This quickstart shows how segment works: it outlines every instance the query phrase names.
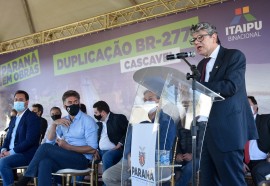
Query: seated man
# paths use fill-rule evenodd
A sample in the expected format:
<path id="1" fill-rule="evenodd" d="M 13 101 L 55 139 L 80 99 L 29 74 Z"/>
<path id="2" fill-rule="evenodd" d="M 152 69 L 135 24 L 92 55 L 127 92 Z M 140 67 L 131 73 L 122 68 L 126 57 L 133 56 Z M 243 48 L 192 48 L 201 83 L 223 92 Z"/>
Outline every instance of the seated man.
<path id="1" fill-rule="evenodd" d="M 177 148 L 176 163 L 178 163 L 182 165 L 183 166 L 179 169 L 180 171 L 180 176 L 177 180 L 176 182 L 176 186 L 188 186 L 192 176 L 192 141 L 191 130 L 186 129 L 182 127 L 181 126 L 178 130 L 178 143 Z M 198 129 L 197 133 L 196 150 L 196 158 L 195 162 L 196 166 L 196 171 L 198 170 L 199 166 L 199 161 L 201 150 L 203 138 L 204 133 L 206 125 L 206 122 L 197 122 Z"/>
<path id="2" fill-rule="evenodd" d="M 12 117 L 9 125 L 9 129 L 3 144 L 1 148 L 0 171 L 1 178 L 3 179 L 3 185 L 6 186 L 13 184 L 14 180 L 13 171 L 12 173 L 12 168 L 20 166 L 27 166 L 33 157 L 39 145 L 40 133 L 40 120 L 37 115 L 33 113 L 28 109 L 29 97 L 28 93 L 22 90 L 18 90 L 14 96 L 14 108 L 18 112 L 17 116 Z"/>
<path id="3" fill-rule="evenodd" d="M 33 104 L 32 107 L 32 112 L 36 113 L 37 115 L 41 120 L 40 135 L 41 135 L 40 137 L 40 141 L 44 138 L 48 125 L 47 121 L 46 119 L 42 117 L 43 111 L 43 106 L 41 104 L 35 103 L 37 104 Z"/>
<path id="4" fill-rule="evenodd" d="M 121 185 L 121 177 L 123 181 L 124 180 L 128 180 L 131 175 L 130 170 L 130 164 L 131 166 L 130 158 L 131 154 L 132 128 L 128 128 L 128 130 L 124 152 L 124 156 L 120 162 L 105 171 L 102 176 L 103 180 L 104 183 L 108 186 L 117 186 Z M 160 150 L 171 150 L 173 145 L 174 140 L 176 135 L 176 127 L 172 118 L 166 114 L 161 110 L 160 117 L 159 116 L 160 130 Z M 152 92 L 148 90 L 144 92 L 144 102 L 150 102 L 154 101 L 154 102 L 158 103 L 159 101 L 158 97 Z M 157 109 L 158 108 L 156 108 L 149 110 L 149 118 L 153 123 Z M 171 169 L 170 168 L 166 169 L 166 167 L 162 172 L 161 178 L 162 177 L 167 177 L 172 174 L 171 173 Z M 168 130 L 168 136 L 167 134 L 166 136 L 167 132 Z M 156 173 L 158 172 L 156 169 Z M 123 165 L 123 170 L 122 168 Z"/>
<path id="5" fill-rule="evenodd" d="M 100 122 L 97 122 L 98 126 L 99 126 L 98 133 L 99 150 L 98 152 L 102 160 L 102 170 L 103 172 L 107 169 L 119 162 L 121 160 L 123 153 L 123 147 L 125 140 L 126 132 L 128 124 L 128 121 L 125 115 L 121 114 L 116 114 L 110 111 L 109 105 L 104 101 L 98 101 L 93 105 L 94 111 L 94 117 Z"/>
<path id="6" fill-rule="evenodd" d="M 62 97 L 63 104 L 69 115 L 63 118 L 55 120 L 49 130 L 47 136 L 47 143 L 42 144 L 38 149 L 35 155 L 29 165 L 22 179 L 18 182 L 17 186 L 26 186 L 31 177 L 38 177 L 38 186 L 51 186 L 52 184 L 51 173 L 56 172 L 61 169 L 69 168 L 82 170 L 87 168 L 95 152 L 98 145 L 97 142 L 97 126 L 94 119 L 80 111 L 80 95 L 76 91 L 70 90 L 64 93 Z M 57 143 L 57 145 L 53 144 Z"/>
<path id="7" fill-rule="evenodd" d="M 251 140 L 246 144 L 245 149 L 245 156 L 244 171 L 250 171 L 252 176 L 252 178 L 255 184 L 258 185 L 261 181 L 266 180 L 265 176 L 270 173 L 270 162 L 267 161 L 267 155 L 269 155 L 270 151 L 270 114 L 261 114 L 263 115 L 258 114 L 258 107 L 256 99 L 252 96 L 248 96 L 248 100 L 251 107 L 252 112 L 254 116 L 259 137 L 259 139 L 255 140 Z"/>

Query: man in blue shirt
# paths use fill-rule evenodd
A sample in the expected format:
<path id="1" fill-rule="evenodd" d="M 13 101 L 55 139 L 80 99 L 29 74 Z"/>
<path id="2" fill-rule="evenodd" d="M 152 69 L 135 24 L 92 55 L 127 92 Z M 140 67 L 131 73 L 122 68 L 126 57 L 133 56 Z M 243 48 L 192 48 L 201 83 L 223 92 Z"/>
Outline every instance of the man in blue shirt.
<path id="1" fill-rule="evenodd" d="M 29 97 L 28 93 L 22 90 L 18 90 L 14 96 L 14 109 L 18 112 L 16 116 L 12 117 L 9 125 L 9 129 L 3 145 L 1 149 L 0 170 L 0 174 L 3 181 L 3 185 L 5 186 L 13 184 L 14 180 L 12 168 L 20 166 L 25 166 L 29 164 L 35 153 L 39 145 L 40 133 L 40 119 L 33 113 L 28 109 Z"/>
<path id="2" fill-rule="evenodd" d="M 63 118 L 54 121 L 47 134 L 46 143 L 40 146 L 28 167 L 23 178 L 18 183 L 19 186 L 25 185 L 26 186 L 31 177 L 38 177 L 38 186 L 47 186 L 52 185 L 51 173 L 56 172 L 61 169 L 69 168 L 74 169 L 86 169 L 94 154 L 98 146 L 97 139 L 97 130 L 98 128 L 93 118 L 80 111 L 80 96 L 75 90 L 70 90 L 65 92 L 62 98 L 63 104 L 69 115 Z"/>

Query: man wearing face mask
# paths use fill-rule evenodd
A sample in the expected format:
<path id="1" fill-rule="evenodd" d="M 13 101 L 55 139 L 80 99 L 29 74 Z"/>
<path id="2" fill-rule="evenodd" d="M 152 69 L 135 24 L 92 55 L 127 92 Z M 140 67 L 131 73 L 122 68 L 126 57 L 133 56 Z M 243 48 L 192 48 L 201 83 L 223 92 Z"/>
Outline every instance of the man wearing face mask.
<path id="1" fill-rule="evenodd" d="M 41 104 L 37 103 L 35 104 L 33 104 L 32 107 L 32 112 L 36 113 L 37 115 L 41 120 L 40 134 L 41 136 L 40 135 L 40 139 L 41 141 L 44 137 L 48 126 L 47 120 L 46 119 L 42 117 L 43 111 L 43 106 Z"/>
<path id="2" fill-rule="evenodd" d="M 105 171 L 102 176 L 103 182 L 108 186 L 117 186 L 121 185 L 121 181 L 128 180 L 131 175 L 130 169 L 131 163 L 131 155 L 132 133 L 132 124 L 130 124 L 128 130 L 126 139 L 124 152 L 124 156 L 121 161 L 116 164 Z M 173 144 L 176 134 L 176 127 L 172 118 L 161 110 L 159 118 L 160 128 L 160 136 L 159 138 L 160 150 L 172 150 Z M 149 90 L 146 90 L 143 94 L 144 108 L 147 112 L 148 118 L 143 117 L 140 123 L 149 123 L 149 121 L 154 122 L 157 109 L 157 103 L 159 102 L 159 98 L 156 94 Z M 166 167 L 160 170 L 161 178 L 167 178 L 171 173 L 171 169 Z M 156 174 L 159 172 L 156 170 Z M 137 139 L 132 139 L 135 140 Z"/>
<path id="3" fill-rule="evenodd" d="M 250 171 L 255 185 L 259 185 L 260 182 L 266 180 L 265 176 L 270 173 L 270 159 L 269 155 L 270 151 L 270 114 L 258 114 L 258 107 L 256 99 L 252 96 L 248 96 L 248 100 L 255 120 L 258 133 L 259 137 L 259 139 L 255 140 L 251 140 L 246 143 L 245 147 L 244 170 L 245 172 Z"/>
<path id="4" fill-rule="evenodd" d="M 23 166 L 27 166 L 33 157 L 39 145 L 40 133 L 40 119 L 32 112 L 28 109 L 29 97 L 28 93 L 22 90 L 18 90 L 14 96 L 14 108 L 17 112 L 17 116 L 12 117 L 9 125 L 9 129 L 3 145 L 1 149 L 0 170 L 0 174 L 3 181 L 3 185 L 6 186 L 13 184 L 14 180 L 12 169 L 14 167 Z"/>
<path id="5" fill-rule="evenodd" d="M 99 151 L 99 155 L 102 159 L 103 172 L 107 169 L 119 162 L 122 157 L 123 153 L 123 147 L 125 140 L 126 132 L 128 124 L 128 121 L 125 115 L 121 114 L 116 114 L 110 111 L 110 109 L 108 105 L 105 101 L 98 101 L 93 105 L 94 111 L 94 117 L 100 122 L 97 122 L 97 123 L 99 127 L 98 131 Z"/>
<path id="6" fill-rule="evenodd" d="M 17 186 L 26 186 L 31 177 L 38 177 L 38 186 L 48 186 L 52 185 L 51 173 L 56 172 L 61 169 L 69 168 L 82 170 L 87 168 L 98 146 L 97 139 L 97 131 L 98 127 L 93 118 L 80 111 L 80 96 L 75 90 L 69 90 L 64 93 L 62 97 L 63 104 L 69 115 L 54 121 L 48 132 L 45 143 L 40 146 L 28 167 L 23 178 L 18 182 Z M 57 145 L 53 144 L 57 143 Z"/>

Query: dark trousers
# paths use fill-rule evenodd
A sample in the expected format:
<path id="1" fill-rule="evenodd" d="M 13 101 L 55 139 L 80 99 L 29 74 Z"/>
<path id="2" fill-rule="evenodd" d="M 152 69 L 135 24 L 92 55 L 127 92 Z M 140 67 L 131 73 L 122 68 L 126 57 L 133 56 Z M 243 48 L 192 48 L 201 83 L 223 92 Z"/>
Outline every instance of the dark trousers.
<path id="1" fill-rule="evenodd" d="M 85 157 L 83 154 L 77 153 L 73 151 L 69 151 L 62 148 L 61 147 L 50 144 L 45 143 L 40 146 L 36 152 L 26 171 L 24 176 L 29 177 L 38 177 L 38 185 L 41 186 L 47 186 L 52 185 L 52 177 L 51 173 L 56 172 L 61 169 L 69 168 L 74 169 L 86 169 L 88 166 L 89 161 Z"/>
<path id="2" fill-rule="evenodd" d="M 200 168 L 201 172 L 200 185 L 203 186 L 247 186 L 244 178 L 243 163 L 243 150 L 238 150 L 227 152 L 222 152 L 217 146 L 214 141 L 214 139 L 211 135 L 209 131 L 206 131 L 206 133 L 202 151 L 201 164 Z"/>
<path id="3" fill-rule="evenodd" d="M 258 163 L 252 167 L 251 172 L 252 178 L 256 186 L 260 184 L 259 183 L 267 179 L 264 177 L 269 174 L 270 174 L 270 163 L 265 160 L 260 160 L 262 161 L 255 161 Z"/>

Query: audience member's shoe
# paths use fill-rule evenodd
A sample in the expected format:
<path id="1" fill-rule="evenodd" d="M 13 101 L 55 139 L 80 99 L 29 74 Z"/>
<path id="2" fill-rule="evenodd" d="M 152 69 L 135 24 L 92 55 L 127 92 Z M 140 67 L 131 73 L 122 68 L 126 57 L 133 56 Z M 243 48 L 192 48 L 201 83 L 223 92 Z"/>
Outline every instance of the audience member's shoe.
<path id="1" fill-rule="evenodd" d="M 19 181 L 14 185 L 17 186 L 27 186 L 28 182 L 30 182 L 32 178 L 31 177 L 27 177 L 23 176 L 23 177 L 19 179 Z"/>

